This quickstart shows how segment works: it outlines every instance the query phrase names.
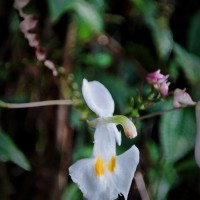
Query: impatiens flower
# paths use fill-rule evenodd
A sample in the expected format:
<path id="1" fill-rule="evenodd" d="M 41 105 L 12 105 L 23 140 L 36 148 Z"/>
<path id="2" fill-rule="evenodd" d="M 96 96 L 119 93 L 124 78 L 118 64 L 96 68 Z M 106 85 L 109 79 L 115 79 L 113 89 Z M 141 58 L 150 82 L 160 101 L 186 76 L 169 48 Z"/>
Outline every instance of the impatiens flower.
<path id="1" fill-rule="evenodd" d="M 174 98 L 173 103 L 175 108 L 185 107 L 186 106 L 194 105 L 197 103 L 193 101 L 190 96 L 186 91 L 186 89 L 184 89 L 182 90 L 177 88 L 174 92 Z"/>
<path id="2" fill-rule="evenodd" d="M 121 155 L 117 156 L 116 153 L 116 141 L 120 146 L 121 142 L 121 135 L 117 129 L 116 124 L 122 124 L 126 132 L 130 133 L 131 137 L 137 134 L 134 124 L 124 116 L 113 116 L 114 108 L 114 102 L 111 95 L 104 85 L 96 81 L 89 82 L 84 78 L 82 89 L 83 96 L 89 108 L 97 114 L 99 118 L 88 123 L 96 128 L 94 135 L 94 145 L 92 157 L 78 161 L 69 168 L 69 173 L 73 181 L 78 184 L 85 198 L 89 200 L 113 200 L 117 198 L 120 193 L 127 199 L 128 194 L 131 184 L 139 159 L 139 152 L 137 147 L 133 146 L 127 151 Z"/>
<path id="3" fill-rule="evenodd" d="M 138 149 L 133 145 L 128 151 L 119 156 L 113 155 L 109 157 L 99 153 L 92 158 L 84 159 L 78 161 L 69 168 L 69 172 L 73 181 L 78 184 L 85 198 L 89 200 L 113 200 L 118 198 L 118 194 L 123 194 L 124 198 L 127 199 L 128 194 L 131 184 L 137 165 L 139 161 L 139 153 Z M 110 134 L 108 131 L 106 134 Z"/>
<path id="4" fill-rule="evenodd" d="M 196 118 L 197 128 L 197 132 L 195 146 L 195 158 L 198 165 L 200 168 L 200 102 L 197 102 L 196 109 Z"/>
<path id="5" fill-rule="evenodd" d="M 147 82 L 151 85 L 153 85 L 155 89 L 159 91 L 162 96 L 167 96 L 168 94 L 168 93 L 170 82 L 167 82 L 167 80 L 169 76 L 170 75 L 164 75 L 160 73 L 160 70 L 158 70 L 152 73 L 149 73 L 146 78 Z"/>

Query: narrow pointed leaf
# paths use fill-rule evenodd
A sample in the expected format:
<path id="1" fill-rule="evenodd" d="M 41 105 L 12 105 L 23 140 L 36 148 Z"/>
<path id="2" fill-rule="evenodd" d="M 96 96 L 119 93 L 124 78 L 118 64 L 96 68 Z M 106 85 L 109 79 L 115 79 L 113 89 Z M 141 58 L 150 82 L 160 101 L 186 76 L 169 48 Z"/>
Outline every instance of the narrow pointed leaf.
<path id="1" fill-rule="evenodd" d="M 30 165 L 28 161 L 25 157 L 24 155 L 17 147 L 8 135 L 6 135 L 0 128 L 0 160 L 5 162 L 6 161 L 11 161 L 21 167 L 26 170 L 30 170 Z"/>

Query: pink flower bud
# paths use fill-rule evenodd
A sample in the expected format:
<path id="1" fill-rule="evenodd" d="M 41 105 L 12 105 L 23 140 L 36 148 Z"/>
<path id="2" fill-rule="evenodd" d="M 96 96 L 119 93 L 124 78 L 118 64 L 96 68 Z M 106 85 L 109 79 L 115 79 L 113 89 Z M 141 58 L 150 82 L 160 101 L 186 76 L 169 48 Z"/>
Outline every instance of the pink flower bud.
<path id="1" fill-rule="evenodd" d="M 160 70 L 158 70 L 152 73 L 149 73 L 146 78 L 146 79 L 149 84 L 154 86 L 154 88 L 160 92 L 162 96 L 167 96 L 168 94 L 170 82 L 167 82 L 167 80 L 169 76 L 170 75 L 164 75 L 160 73 Z"/>
<path id="2" fill-rule="evenodd" d="M 160 73 L 160 70 L 158 70 L 152 73 L 149 73 L 146 78 L 147 82 L 151 85 L 158 84 L 158 83 L 160 84 L 165 81 L 166 81 L 169 76 L 170 75 L 166 75 L 166 76 Z"/>
<path id="3" fill-rule="evenodd" d="M 37 18 L 33 15 L 24 15 L 24 19 L 20 24 L 20 28 L 21 32 L 25 34 L 29 31 L 30 31 L 36 27 L 38 22 L 36 19 Z"/>
<path id="4" fill-rule="evenodd" d="M 187 92 L 184 91 L 187 89 L 183 89 L 183 90 L 177 88 L 174 92 L 174 98 L 173 103 L 175 108 L 183 107 L 191 105 L 195 105 L 197 103 L 193 101 L 190 96 Z"/>
<path id="5" fill-rule="evenodd" d="M 160 93 L 164 96 L 167 96 L 168 94 L 170 82 L 165 81 L 160 84 L 156 84 L 158 85 L 158 89 Z"/>

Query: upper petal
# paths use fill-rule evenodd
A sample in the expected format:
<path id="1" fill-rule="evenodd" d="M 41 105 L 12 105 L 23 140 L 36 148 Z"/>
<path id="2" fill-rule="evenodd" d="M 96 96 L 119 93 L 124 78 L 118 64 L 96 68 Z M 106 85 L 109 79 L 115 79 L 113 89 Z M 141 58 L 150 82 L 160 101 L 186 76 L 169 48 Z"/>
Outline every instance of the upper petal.
<path id="1" fill-rule="evenodd" d="M 85 79 L 83 81 L 82 90 L 83 96 L 89 108 L 99 116 L 103 117 L 104 116 L 110 116 L 113 114 L 114 110 L 114 102 L 112 97 L 110 93 L 104 85 L 97 81 L 93 81 L 89 82 Z"/>
<path id="2" fill-rule="evenodd" d="M 117 156 L 117 160 L 116 169 L 113 174 L 111 174 L 113 181 L 114 186 L 115 184 L 116 189 L 118 192 L 118 194 L 123 194 L 125 199 L 127 199 L 130 187 L 135 173 L 135 171 L 139 161 L 139 152 L 136 146 L 134 145 L 128 150 L 126 152 L 119 156 Z"/>

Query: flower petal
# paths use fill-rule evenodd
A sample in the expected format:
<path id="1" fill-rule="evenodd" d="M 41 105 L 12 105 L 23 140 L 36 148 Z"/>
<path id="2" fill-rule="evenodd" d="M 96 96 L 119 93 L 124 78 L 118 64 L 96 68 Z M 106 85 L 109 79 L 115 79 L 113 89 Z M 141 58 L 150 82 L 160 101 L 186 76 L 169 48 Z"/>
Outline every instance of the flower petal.
<path id="1" fill-rule="evenodd" d="M 89 82 L 85 79 L 83 81 L 82 90 L 83 96 L 89 108 L 99 116 L 101 117 L 105 117 L 110 116 L 113 114 L 114 110 L 114 102 L 112 97 L 110 93 L 104 85 L 97 81 L 93 81 Z"/>
<path id="2" fill-rule="evenodd" d="M 120 133 L 116 126 L 116 124 L 109 124 L 110 129 L 109 127 L 109 129 L 113 131 L 114 131 L 116 140 L 118 145 L 120 146 L 121 144 L 121 131 Z"/>
<path id="3" fill-rule="evenodd" d="M 116 134 L 113 128 L 113 125 L 111 124 L 100 124 L 102 123 L 98 124 L 95 131 L 94 140 L 93 156 L 96 157 L 100 155 L 102 156 L 103 160 L 107 161 L 109 160 L 111 156 L 115 156 L 116 154 Z"/>
<path id="4" fill-rule="evenodd" d="M 119 156 L 117 156 L 117 160 L 116 169 L 112 176 L 116 189 L 118 192 L 118 194 L 123 194 L 124 198 L 127 199 L 130 187 L 135 173 L 135 171 L 139 161 L 139 153 L 138 149 L 134 144 L 131 148 L 121 155 Z"/>
<path id="5" fill-rule="evenodd" d="M 94 173 L 95 158 L 92 158 L 88 159 L 83 159 L 78 161 L 69 168 L 69 173 L 73 181 L 78 184 L 85 198 L 89 200 L 100 200 L 104 199 L 108 200 L 112 200 L 117 198 L 117 193 L 114 193 L 108 182 L 108 180 L 106 175 L 99 177 Z"/>

